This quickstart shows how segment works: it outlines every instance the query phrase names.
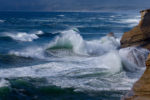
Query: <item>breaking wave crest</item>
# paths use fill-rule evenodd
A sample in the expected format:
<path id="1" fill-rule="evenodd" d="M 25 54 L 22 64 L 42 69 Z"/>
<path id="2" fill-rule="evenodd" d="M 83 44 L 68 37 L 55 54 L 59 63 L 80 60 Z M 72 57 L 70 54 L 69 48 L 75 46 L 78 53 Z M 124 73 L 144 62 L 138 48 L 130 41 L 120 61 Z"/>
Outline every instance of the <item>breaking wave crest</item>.
<path id="1" fill-rule="evenodd" d="M 15 55 L 23 57 L 28 57 L 35 58 L 44 59 L 44 51 L 43 47 L 29 47 L 22 50 L 18 51 L 13 51 L 13 50 L 8 53 L 11 55 Z"/>
<path id="2" fill-rule="evenodd" d="M 123 49 L 119 49 L 120 45 L 120 39 L 118 38 L 106 36 L 96 40 L 84 40 L 80 34 L 78 29 L 69 29 L 71 30 L 63 31 L 52 41 L 44 46 L 40 47 L 41 46 L 35 47 L 29 47 L 19 51 L 10 51 L 9 54 L 14 55 L 25 57 L 29 57 L 41 59 L 50 59 L 48 58 L 52 56 L 61 57 L 66 57 L 66 58 L 70 56 L 82 56 L 100 57 L 104 57 L 100 59 L 106 58 L 107 54 L 112 54 L 111 52 L 117 52 L 112 55 L 116 55 L 115 58 L 111 58 L 111 60 L 110 61 L 117 58 L 118 59 L 120 59 L 116 57 L 120 57 L 121 60 L 120 61 L 125 69 L 129 71 L 138 70 L 136 69 L 142 66 L 145 66 L 145 61 L 149 51 L 144 49 L 133 47 Z M 126 67 L 129 66 L 131 67 Z"/>
<path id="3" fill-rule="evenodd" d="M 77 29 L 70 29 L 72 30 L 63 31 L 53 40 L 48 44 L 42 47 L 38 46 L 39 47 L 29 47 L 19 51 L 13 51 L 9 52 L 9 54 L 18 56 L 35 58 L 42 59 L 48 59 L 50 62 L 34 65 L 25 66 L 17 68 L 1 69 L 0 74 L 1 78 L 22 77 L 27 77 L 38 78 L 49 77 L 48 82 L 57 86 L 66 87 L 74 87 L 77 89 L 102 90 L 108 90 L 113 88 L 118 89 L 126 89 L 124 90 L 130 89 L 134 82 L 139 78 L 142 73 L 145 66 L 145 61 L 149 51 L 144 49 L 133 47 L 126 48 L 122 49 L 118 48 L 120 47 L 119 38 L 112 37 L 106 36 L 99 39 L 93 40 L 84 40 Z M 127 76 L 126 77 L 126 73 L 131 73 L 131 75 L 131 76 L 135 75 L 134 79 Z M 131 72 L 139 70 L 139 73 L 133 73 Z"/>
<path id="4" fill-rule="evenodd" d="M 72 52 L 73 52 L 80 55 L 101 55 L 107 52 L 112 50 L 116 50 L 119 46 L 120 45 L 118 40 L 120 40 L 113 37 L 110 37 L 106 36 L 98 40 L 94 40 L 88 41 L 83 39 L 81 35 L 77 32 L 80 32 L 76 29 L 70 29 L 72 30 L 63 31 L 60 36 L 57 36 L 54 41 L 50 43 L 48 49 L 46 50 L 50 51 L 54 51 L 54 50 L 56 51 L 61 49 L 62 50 L 72 50 Z"/>
<path id="5" fill-rule="evenodd" d="M 43 34 L 43 32 L 41 31 L 36 31 L 34 32 L 28 33 L 24 32 L 10 33 L 8 33 L 8 32 L 3 35 L 3 37 L 7 37 L 6 36 L 11 38 L 15 40 L 26 42 L 30 42 L 34 40 L 39 38 L 39 36 L 37 36 Z"/>

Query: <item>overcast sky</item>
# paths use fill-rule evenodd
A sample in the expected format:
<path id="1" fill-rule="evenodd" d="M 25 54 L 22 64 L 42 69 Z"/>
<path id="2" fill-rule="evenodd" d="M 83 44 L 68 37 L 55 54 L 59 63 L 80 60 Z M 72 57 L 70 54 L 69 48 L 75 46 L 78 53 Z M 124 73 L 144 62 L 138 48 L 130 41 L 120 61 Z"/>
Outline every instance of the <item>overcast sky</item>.
<path id="1" fill-rule="evenodd" d="M 0 11 L 100 11 L 123 10 L 139 10 L 147 8 L 150 8 L 150 0 L 0 0 Z"/>

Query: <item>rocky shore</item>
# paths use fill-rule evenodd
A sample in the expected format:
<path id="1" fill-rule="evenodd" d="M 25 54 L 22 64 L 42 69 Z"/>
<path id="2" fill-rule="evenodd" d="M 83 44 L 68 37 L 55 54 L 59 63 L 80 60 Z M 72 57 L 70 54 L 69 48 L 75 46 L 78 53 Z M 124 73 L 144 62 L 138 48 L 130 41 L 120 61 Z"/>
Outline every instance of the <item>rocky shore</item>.
<path id="1" fill-rule="evenodd" d="M 133 46 L 142 47 L 147 49 L 150 50 L 150 9 L 146 9 L 148 10 L 144 10 L 140 12 L 141 14 L 141 20 L 138 25 L 128 32 L 126 32 L 123 36 L 121 40 L 121 46 L 122 48 L 127 47 Z M 122 99 L 123 100 L 150 100 L 150 53 L 149 55 L 146 62 L 146 70 L 142 76 L 134 85 L 131 91 L 125 95 Z"/>

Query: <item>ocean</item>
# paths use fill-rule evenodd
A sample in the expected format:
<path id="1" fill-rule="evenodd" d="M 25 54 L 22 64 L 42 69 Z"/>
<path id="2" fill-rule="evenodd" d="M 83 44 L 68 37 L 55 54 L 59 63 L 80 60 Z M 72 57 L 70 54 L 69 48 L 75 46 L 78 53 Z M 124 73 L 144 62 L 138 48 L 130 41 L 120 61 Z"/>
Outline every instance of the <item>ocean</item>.
<path id="1" fill-rule="evenodd" d="M 120 48 L 120 40 L 123 33 L 128 31 L 138 24 L 140 17 L 138 13 L 116 12 L 0 12 L 0 100 L 118 100 L 131 89 L 135 81 L 137 81 L 144 71 L 145 67 L 144 62 L 149 51 L 139 48 L 134 47 L 124 48 Z M 114 32 L 115 37 L 106 36 L 109 32 Z"/>

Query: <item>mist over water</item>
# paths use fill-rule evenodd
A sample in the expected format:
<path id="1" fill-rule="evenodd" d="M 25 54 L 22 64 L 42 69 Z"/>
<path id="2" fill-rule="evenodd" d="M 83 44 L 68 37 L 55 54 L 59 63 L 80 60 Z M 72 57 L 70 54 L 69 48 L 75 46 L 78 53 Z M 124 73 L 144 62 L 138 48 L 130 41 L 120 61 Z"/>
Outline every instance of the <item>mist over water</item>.
<path id="1" fill-rule="evenodd" d="M 83 93 L 82 97 L 86 100 L 85 98 L 89 96 L 94 100 L 102 99 L 103 100 L 119 100 L 126 90 L 130 90 L 133 84 L 142 74 L 144 72 L 146 56 L 148 55 L 149 51 L 141 48 L 132 47 L 120 49 L 120 40 L 123 33 L 124 32 L 129 30 L 137 24 L 140 18 L 137 14 L 133 14 L 129 15 L 125 13 L 57 13 L 21 13 L 17 12 L 11 13 L 1 12 L 0 17 L 0 62 L 0 87 L 13 87 L 12 91 L 7 92 L 10 94 L 14 94 L 13 89 L 16 89 L 16 91 L 20 91 L 22 84 L 27 84 L 27 87 L 23 87 L 26 92 L 32 93 L 32 91 L 28 91 L 28 85 L 32 84 L 33 91 L 37 86 L 39 90 L 35 90 L 41 92 L 41 87 L 42 89 L 46 86 L 50 86 L 48 91 L 54 92 L 53 88 L 56 86 L 59 92 L 63 90 L 60 89 L 72 88 L 73 91 L 64 90 L 64 93 L 81 92 Z M 115 37 L 106 36 L 110 32 L 115 32 Z M 39 93 L 33 93 L 33 95 L 37 95 L 38 98 L 44 98 L 38 94 Z M 17 94 L 16 97 L 22 98 L 21 94 Z M 28 99 L 28 95 L 23 93 L 27 97 Z M 71 97 L 75 100 L 77 98 Z M 46 95 L 47 98 L 51 98 Z M 89 95 L 94 95 L 92 97 Z M 66 95 L 73 96 L 68 94 Z M 84 97 L 84 93 L 86 94 Z"/>

